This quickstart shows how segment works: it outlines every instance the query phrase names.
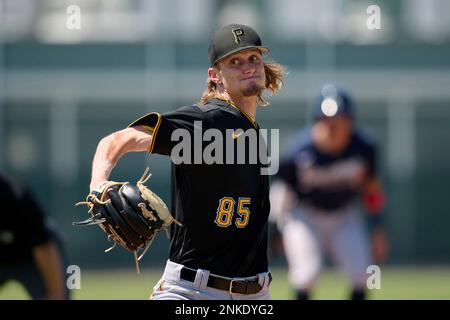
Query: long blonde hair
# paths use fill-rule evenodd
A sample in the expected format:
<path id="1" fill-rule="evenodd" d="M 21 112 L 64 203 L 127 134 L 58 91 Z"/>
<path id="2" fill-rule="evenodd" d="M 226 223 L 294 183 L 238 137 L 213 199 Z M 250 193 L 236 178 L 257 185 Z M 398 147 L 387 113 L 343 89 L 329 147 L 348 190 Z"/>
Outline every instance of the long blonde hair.
<path id="1" fill-rule="evenodd" d="M 266 78 L 266 84 L 265 88 L 262 92 L 257 95 L 257 102 L 258 106 L 267 106 L 271 103 L 264 99 L 263 95 L 263 91 L 268 90 L 272 96 L 278 91 L 281 90 L 284 84 L 284 75 L 286 72 L 286 68 L 280 64 L 274 61 L 270 60 L 271 61 L 264 61 L 264 66 Z M 216 98 L 223 99 L 222 95 L 217 88 L 217 84 L 212 81 L 208 78 L 206 82 L 206 87 L 199 102 L 200 105 L 204 105 L 210 100 Z"/>

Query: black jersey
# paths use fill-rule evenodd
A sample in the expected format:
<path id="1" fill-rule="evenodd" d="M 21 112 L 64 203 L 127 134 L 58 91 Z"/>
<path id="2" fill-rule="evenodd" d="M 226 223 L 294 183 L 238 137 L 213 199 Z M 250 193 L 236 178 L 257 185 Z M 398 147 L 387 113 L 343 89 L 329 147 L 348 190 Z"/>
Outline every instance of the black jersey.
<path id="1" fill-rule="evenodd" d="M 50 235 L 44 223 L 44 214 L 28 190 L 24 189 L 20 184 L 13 180 L 0 175 L 0 199 L 3 207 L 0 213 L 0 266 L 8 266 L 15 265 L 30 261 L 32 258 L 32 251 L 33 247 L 44 243 L 50 239 Z"/>
<path id="2" fill-rule="evenodd" d="M 245 277 L 268 271 L 267 254 L 267 220 L 269 212 L 269 189 L 268 176 L 261 174 L 262 164 L 258 157 L 257 162 L 251 161 L 255 148 L 255 142 L 245 136 L 246 132 L 257 132 L 257 146 L 260 142 L 259 125 L 229 101 L 214 99 L 202 106 L 194 105 L 163 114 L 152 113 L 134 122 L 130 126 L 139 125 L 154 127 L 153 139 L 149 149 L 150 153 L 169 155 L 180 146 L 180 140 L 174 141 L 173 137 L 179 137 L 177 129 L 183 129 L 188 132 L 191 139 L 203 134 L 205 139 L 200 146 L 193 143 L 190 150 L 184 150 L 183 157 L 190 152 L 192 161 L 178 162 L 172 153 L 172 179 L 171 183 L 172 213 L 184 226 L 171 225 L 170 260 L 189 267 L 206 269 L 216 274 L 232 277 Z M 217 139 L 206 138 L 211 130 L 221 131 L 223 138 L 222 159 L 212 163 L 199 161 Z M 240 153 L 236 146 L 241 138 L 247 152 L 245 163 L 238 163 Z M 230 149 L 226 147 L 225 139 L 234 145 L 234 153 L 230 155 Z"/>

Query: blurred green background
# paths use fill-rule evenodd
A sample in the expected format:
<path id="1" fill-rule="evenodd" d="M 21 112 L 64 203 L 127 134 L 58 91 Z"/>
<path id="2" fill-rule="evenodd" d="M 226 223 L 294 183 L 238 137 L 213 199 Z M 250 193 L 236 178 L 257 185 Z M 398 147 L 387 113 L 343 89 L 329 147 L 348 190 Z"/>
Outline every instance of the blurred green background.
<path id="1" fill-rule="evenodd" d="M 368 299 L 420 300 L 450 300 L 450 289 L 448 285 L 450 281 L 450 273 L 447 268 L 433 267 L 423 268 L 387 267 L 382 269 L 381 285 L 380 289 L 369 290 Z M 148 299 L 153 287 L 159 279 L 163 269 L 143 269 L 139 275 L 131 269 L 105 270 L 89 270 L 81 273 L 81 289 L 72 291 L 72 298 L 86 300 L 121 300 L 125 299 L 142 300 Z M 336 269 L 328 268 L 323 272 L 310 298 L 320 300 L 339 300 L 348 299 L 349 291 L 345 278 Z M 270 287 L 271 298 L 275 300 L 285 300 L 294 299 L 294 293 L 291 289 L 287 280 L 285 269 L 281 267 L 277 267 L 272 270 L 274 279 Z M 0 299 L 28 299 L 27 294 L 18 283 L 9 282 L 0 294 Z"/>
<path id="2" fill-rule="evenodd" d="M 324 83 L 332 81 L 346 86 L 357 101 L 357 124 L 369 131 L 379 143 L 380 174 L 388 194 L 386 221 L 392 247 L 387 276 L 399 282 L 392 291 L 380 291 L 375 297 L 396 298 L 413 278 L 424 283 L 417 295 L 444 297 L 440 279 L 448 280 L 450 257 L 450 184 L 450 21 L 447 15 L 450 10 L 450 2 L 443 0 L 356 1 L 352 0 L 263 0 L 241 1 L 207 0 L 70 0 L 0 0 L 0 168 L 16 176 L 29 185 L 48 214 L 59 226 L 64 235 L 70 262 L 86 270 L 86 288 L 77 297 L 93 298 L 88 286 L 106 289 L 112 273 L 88 270 L 98 268 L 128 268 L 132 257 L 120 248 L 107 255 L 102 252 L 109 245 L 99 228 L 75 229 L 70 223 L 87 217 L 84 209 L 73 207 L 87 194 L 92 159 L 97 142 L 107 134 L 124 127 L 137 118 L 151 111 L 165 112 L 179 106 L 195 103 L 203 91 L 206 78 L 208 38 L 213 30 L 227 23 L 238 22 L 254 26 L 271 49 L 269 56 L 288 67 L 285 90 L 271 100 L 272 106 L 258 111 L 258 121 L 262 128 L 279 128 L 281 152 L 294 132 L 308 124 L 311 101 Z M 132 154 L 124 157 L 111 176 L 112 180 L 137 180 L 146 165 L 154 173 L 148 185 L 169 204 L 170 160 L 156 155 Z M 159 268 L 167 257 L 167 240 L 160 236 L 143 262 L 143 268 Z M 367 7 L 374 4 L 380 6 L 381 30 L 367 28 Z M 80 9 L 81 29 L 69 29 L 67 22 L 73 12 L 67 9 L 74 4 Z M 330 280 L 322 296 L 342 289 L 332 272 L 324 277 Z M 274 283 L 274 297 L 287 298 L 289 294 L 287 282 Z M 136 280 L 136 292 L 145 292 L 156 277 L 144 273 L 141 277 L 149 277 L 149 281 Z M 285 262 L 277 260 L 274 264 L 283 280 Z"/>

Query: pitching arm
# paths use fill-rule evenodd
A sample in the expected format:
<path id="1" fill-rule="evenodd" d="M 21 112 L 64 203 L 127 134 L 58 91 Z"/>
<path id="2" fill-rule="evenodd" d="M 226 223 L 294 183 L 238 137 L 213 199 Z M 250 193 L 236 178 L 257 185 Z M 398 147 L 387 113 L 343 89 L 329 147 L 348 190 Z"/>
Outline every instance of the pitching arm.
<path id="1" fill-rule="evenodd" d="M 90 185 L 90 189 L 91 191 L 97 187 L 102 183 L 108 180 L 112 170 L 116 165 L 119 159 L 125 154 L 131 152 L 143 152 L 147 151 L 151 143 L 153 131 L 151 128 L 142 126 L 133 126 L 113 133 L 103 138 L 98 145 L 94 157 L 92 167 L 92 173 Z"/>

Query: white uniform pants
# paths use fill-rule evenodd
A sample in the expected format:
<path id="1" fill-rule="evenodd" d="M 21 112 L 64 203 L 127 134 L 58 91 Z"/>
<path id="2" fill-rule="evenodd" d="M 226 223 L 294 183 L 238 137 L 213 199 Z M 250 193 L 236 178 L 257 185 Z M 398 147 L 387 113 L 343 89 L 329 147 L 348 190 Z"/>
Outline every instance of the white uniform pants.
<path id="1" fill-rule="evenodd" d="M 245 295 L 237 293 L 229 293 L 228 291 L 212 288 L 207 286 L 208 280 L 210 273 L 208 270 L 198 269 L 196 274 L 195 281 L 191 282 L 186 280 L 180 279 L 180 273 L 183 266 L 168 260 L 162 277 L 154 287 L 153 292 L 150 297 L 150 300 L 270 300 L 269 283 L 269 273 L 262 273 L 258 274 L 258 283 L 263 287 L 258 293 Z M 250 278 L 233 278 L 235 280 L 244 280 Z M 231 278 L 225 278 L 230 280 Z"/>
<path id="2" fill-rule="evenodd" d="M 371 263 L 371 255 L 369 243 L 364 224 L 356 207 L 345 208 L 342 212 L 330 213 L 317 212 L 308 207 L 298 206 L 293 213 L 288 215 L 282 226 L 283 242 L 289 268 L 289 279 L 296 289 L 309 289 L 313 286 L 321 268 L 324 254 L 329 254 L 330 258 L 343 270 L 354 288 L 365 288 L 367 276 L 366 270 Z"/>

